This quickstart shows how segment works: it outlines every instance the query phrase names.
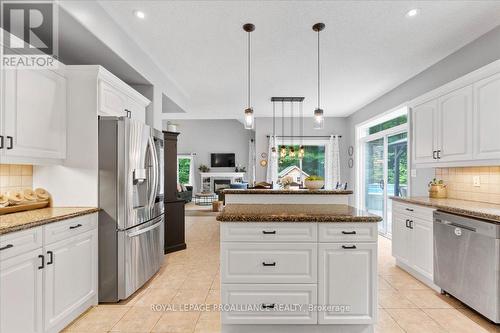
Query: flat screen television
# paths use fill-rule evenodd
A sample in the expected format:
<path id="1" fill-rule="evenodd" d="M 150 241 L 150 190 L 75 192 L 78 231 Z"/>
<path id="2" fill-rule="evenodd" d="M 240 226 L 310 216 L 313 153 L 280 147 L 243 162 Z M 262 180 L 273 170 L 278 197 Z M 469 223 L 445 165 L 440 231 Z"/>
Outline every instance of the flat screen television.
<path id="1" fill-rule="evenodd" d="M 235 154 L 233 153 L 212 153 L 211 156 L 211 167 L 235 167 Z"/>

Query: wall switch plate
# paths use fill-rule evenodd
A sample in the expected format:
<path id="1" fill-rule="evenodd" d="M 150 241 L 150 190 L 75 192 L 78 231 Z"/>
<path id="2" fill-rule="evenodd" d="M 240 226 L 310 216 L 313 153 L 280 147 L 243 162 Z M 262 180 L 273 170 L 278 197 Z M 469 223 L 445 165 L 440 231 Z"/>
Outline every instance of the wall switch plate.
<path id="1" fill-rule="evenodd" d="M 411 169 L 411 177 L 417 177 L 417 170 L 415 169 Z"/>
<path id="2" fill-rule="evenodd" d="M 480 176 L 473 176 L 473 186 L 476 187 L 480 187 L 481 183 L 480 185 Z"/>

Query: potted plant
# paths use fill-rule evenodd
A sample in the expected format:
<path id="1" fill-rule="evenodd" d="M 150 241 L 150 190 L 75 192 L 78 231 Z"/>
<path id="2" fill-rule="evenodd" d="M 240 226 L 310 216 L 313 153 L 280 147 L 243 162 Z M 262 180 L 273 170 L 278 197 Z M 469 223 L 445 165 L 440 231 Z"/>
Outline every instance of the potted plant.
<path id="1" fill-rule="evenodd" d="M 447 196 L 447 188 L 443 181 L 444 180 L 439 180 L 435 178 L 428 184 L 429 190 L 428 188 L 430 198 L 446 198 Z"/>
<path id="2" fill-rule="evenodd" d="M 210 171 L 210 168 L 203 164 L 201 164 L 198 169 L 200 170 L 198 171 L 205 173 Z"/>
<path id="3" fill-rule="evenodd" d="M 323 188 L 324 184 L 325 185 L 323 177 L 315 175 L 310 175 L 312 176 L 307 177 L 304 182 L 305 187 L 310 190 L 317 190 Z"/>

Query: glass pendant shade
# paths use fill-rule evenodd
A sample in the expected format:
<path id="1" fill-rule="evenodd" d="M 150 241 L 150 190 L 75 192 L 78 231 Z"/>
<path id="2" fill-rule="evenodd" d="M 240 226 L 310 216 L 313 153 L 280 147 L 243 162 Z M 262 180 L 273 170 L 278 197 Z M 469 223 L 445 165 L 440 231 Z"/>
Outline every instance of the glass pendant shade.
<path id="1" fill-rule="evenodd" d="M 323 110 L 318 108 L 314 112 L 314 129 L 323 129 L 324 127 L 324 119 Z"/>
<path id="2" fill-rule="evenodd" d="M 285 158 L 287 153 L 286 146 L 282 145 L 280 148 L 280 156 L 281 158 Z"/>
<path id="3" fill-rule="evenodd" d="M 293 146 L 290 146 L 289 151 L 289 157 L 291 158 L 295 158 L 296 152 L 295 154 L 295 150 Z"/>
<path id="4" fill-rule="evenodd" d="M 305 149 L 303 145 L 302 144 L 299 148 L 298 154 L 298 158 L 300 159 L 304 159 L 303 158 L 305 154 Z"/>
<path id="5" fill-rule="evenodd" d="M 254 113 L 252 108 L 247 108 L 245 111 L 244 121 L 244 125 L 245 129 L 253 129 L 254 127 Z"/>

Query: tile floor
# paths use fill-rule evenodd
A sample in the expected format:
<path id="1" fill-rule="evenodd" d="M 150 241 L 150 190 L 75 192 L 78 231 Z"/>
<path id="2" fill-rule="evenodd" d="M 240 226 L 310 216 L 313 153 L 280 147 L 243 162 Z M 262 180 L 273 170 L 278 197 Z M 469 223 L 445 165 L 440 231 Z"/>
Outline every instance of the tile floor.
<path id="1" fill-rule="evenodd" d="M 214 213 L 196 211 L 193 215 L 187 212 L 186 225 L 187 249 L 166 256 L 165 265 L 155 277 L 126 301 L 111 305 L 100 305 L 88 311 L 66 328 L 64 332 L 78 333 L 91 332 L 122 332 L 205 333 L 220 332 L 219 314 L 215 312 L 155 312 L 151 310 L 151 304 L 216 304 L 220 302 L 219 287 L 220 279 L 218 274 L 219 256 L 219 229 Z M 379 320 L 374 332 L 441 332 L 460 333 L 500 332 L 500 326 L 493 324 L 466 307 L 455 299 L 440 295 L 395 266 L 391 253 L 391 242 L 381 236 L 379 244 Z"/>

